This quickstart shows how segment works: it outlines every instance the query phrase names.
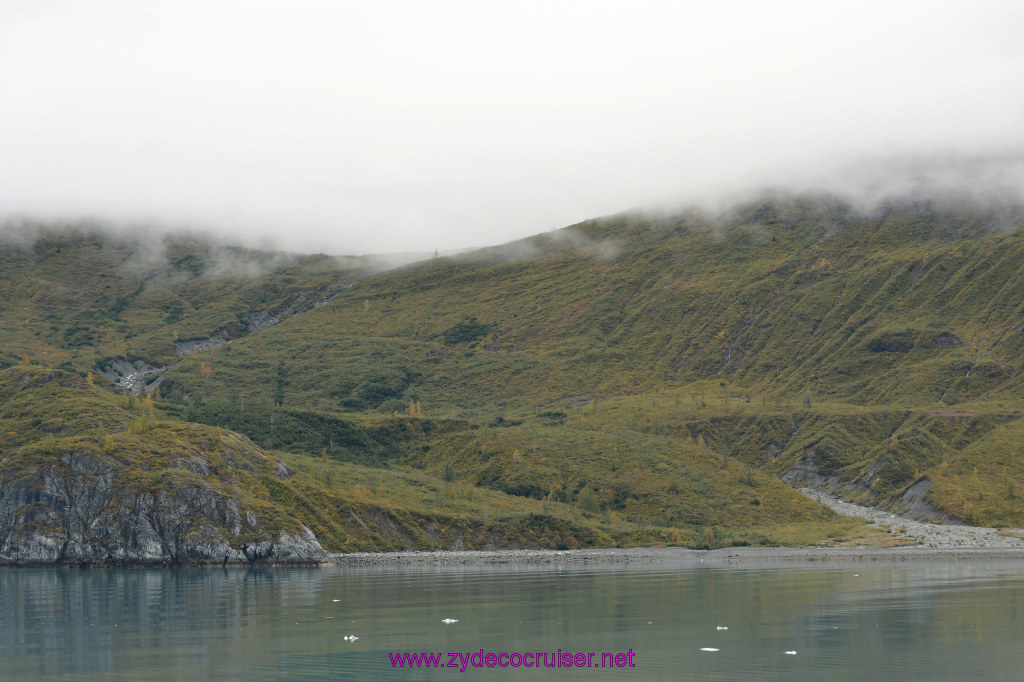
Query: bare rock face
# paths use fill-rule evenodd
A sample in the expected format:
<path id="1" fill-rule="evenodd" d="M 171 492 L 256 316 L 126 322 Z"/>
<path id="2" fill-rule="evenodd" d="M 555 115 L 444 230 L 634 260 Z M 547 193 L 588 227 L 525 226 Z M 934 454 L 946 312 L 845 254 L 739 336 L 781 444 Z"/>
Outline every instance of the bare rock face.
<path id="1" fill-rule="evenodd" d="M 303 527 L 299 532 L 292 534 L 282 532 L 276 543 L 261 543 L 263 546 L 261 555 L 252 558 L 246 553 L 246 558 L 252 561 L 259 560 L 260 557 L 281 562 L 306 562 L 312 560 L 324 560 L 329 557 L 328 553 L 320 546 L 312 532 L 307 528 Z"/>
<path id="2" fill-rule="evenodd" d="M 808 453 L 781 476 L 782 480 L 797 488 L 809 488 L 818 490 L 833 491 L 841 484 L 837 476 L 830 476 L 820 473 L 812 453 Z"/>
<path id="3" fill-rule="evenodd" d="M 782 475 L 782 480 L 804 493 L 812 496 L 817 495 L 844 502 L 849 502 L 844 498 L 853 493 L 862 493 L 870 490 L 870 486 L 885 461 L 880 459 L 858 478 L 844 481 L 837 476 L 821 474 L 813 455 L 809 452 Z M 909 519 L 942 523 L 953 523 L 954 519 L 947 514 L 937 509 L 924 499 L 931 485 L 931 481 L 926 477 L 920 477 L 910 485 L 895 499 L 874 500 L 879 506 L 874 509 L 898 513 L 902 516 Z"/>
<path id="4" fill-rule="evenodd" d="M 134 484 L 131 468 L 98 454 L 84 450 L 62 456 L 55 464 L 35 467 L 30 471 L 16 471 L 0 466 L 0 562 L 23 563 L 127 562 L 164 562 L 168 563 L 268 561 L 305 562 L 325 560 L 328 556 L 307 527 L 275 532 L 261 526 L 254 513 L 241 514 L 237 500 L 204 483 L 200 476 L 169 474 L 156 490 Z"/>
<path id="5" fill-rule="evenodd" d="M 204 352 L 223 346 L 231 342 L 225 331 L 219 331 L 208 337 L 175 340 L 174 344 L 175 354 L 179 357 L 181 357 L 195 353 Z"/>
<path id="6" fill-rule="evenodd" d="M 97 370 L 101 376 L 118 385 L 126 392 L 135 395 L 153 390 L 161 384 L 166 367 L 156 367 L 140 359 L 131 362 L 123 358 L 112 358 L 105 361 Z"/>

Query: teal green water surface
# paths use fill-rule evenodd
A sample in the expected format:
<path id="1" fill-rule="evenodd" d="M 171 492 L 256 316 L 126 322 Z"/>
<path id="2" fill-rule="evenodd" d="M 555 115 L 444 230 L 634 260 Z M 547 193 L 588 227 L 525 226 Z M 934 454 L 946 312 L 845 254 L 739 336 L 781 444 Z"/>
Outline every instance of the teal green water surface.
<path id="1" fill-rule="evenodd" d="M 1024 565 L 1007 561 L 984 563 L 960 561 L 851 564 L 821 568 L 806 565 L 717 567 L 687 565 L 406 567 L 326 568 L 180 568 L 176 569 L 0 568 L 0 680 L 160 680 L 509 679 L 842 680 L 1024 680 Z M 632 668 L 525 667 L 525 662 L 554 662 L 559 649 L 564 653 L 592 653 L 595 666 L 603 654 L 632 653 Z M 393 667 L 389 654 L 440 652 L 443 665 L 453 661 L 448 652 L 465 654 L 453 668 Z M 471 653 L 520 653 L 519 666 L 474 666 Z"/>

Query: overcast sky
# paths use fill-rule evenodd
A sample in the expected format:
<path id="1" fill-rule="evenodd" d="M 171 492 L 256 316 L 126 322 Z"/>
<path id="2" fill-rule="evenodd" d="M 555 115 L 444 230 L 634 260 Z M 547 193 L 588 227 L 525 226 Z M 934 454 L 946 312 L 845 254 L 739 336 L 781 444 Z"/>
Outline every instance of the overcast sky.
<path id="1" fill-rule="evenodd" d="M 1016 163 L 1024 146 L 1024 4 L 1018 0 L 662 2 L 561 1 L 259 0 L 0 0 L 0 213 L 67 218 L 88 217 L 205 229 L 300 251 L 352 253 L 445 249 L 492 244 L 630 208 L 679 204 L 782 181 L 821 185 L 846 163 L 860 164 L 856 177 L 883 176 L 887 158 L 999 158 Z"/>

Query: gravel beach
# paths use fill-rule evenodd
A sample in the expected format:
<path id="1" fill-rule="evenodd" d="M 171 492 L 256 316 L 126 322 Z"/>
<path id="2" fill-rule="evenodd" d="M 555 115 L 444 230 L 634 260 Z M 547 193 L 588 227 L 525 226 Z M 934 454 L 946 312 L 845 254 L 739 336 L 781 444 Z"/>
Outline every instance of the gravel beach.
<path id="1" fill-rule="evenodd" d="M 810 489 L 799 489 L 802 493 L 841 514 L 868 519 L 879 526 L 888 525 L 898 536 L 916 540 L 923 545 L 930 548 L 1024 548 L 1024 529 L 1003 529 L 1003 532 L 1017 533 L 1017 536 L 1007 534 L 999 535 L 1000 529 L 948 524 L 937 524 L 921 522 L 903 518 L 890 512 L 847 502 L 838 498 Z"/>
<path id="2" fill-rule="evenodd" d="M 343 566 L 420 566 L 547 565 L 568 566 L 626 564 L 647 564 L 706 565 L 796 563 L 832 563 L 890 561 L 981 561 L 1006 560 L 1024 562 L 1024 547 L 957 547 L 941 548 L 917 546 L 886 548 L 866 547 L 798 548 L 772 547 L 740 547 L 707 551 L 673 547 L 576 550 L 516 550 L 360 553 L 332 555 L 332 563 Z"/>

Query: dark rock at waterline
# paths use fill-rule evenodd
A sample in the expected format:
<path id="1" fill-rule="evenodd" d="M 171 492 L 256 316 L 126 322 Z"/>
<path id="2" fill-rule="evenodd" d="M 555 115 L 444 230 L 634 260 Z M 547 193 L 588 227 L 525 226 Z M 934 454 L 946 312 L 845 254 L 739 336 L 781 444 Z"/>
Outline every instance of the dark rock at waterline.
<path id="1" fill-rule="evenodd" d="M 157 490 L 132 484 L 132 472 L 122 463 L 87 450 L 61 455 L 60 460 L 26 470 L 0 469 L 0 563 L 204 562 L 305 562 L 325 560 L 328 556 L 311 531 L 301 525 L 288 531 L 272 531 L 263 527 L 254 512 L 241 513 L 237 500 L 192 476 L 172 476 Z"/>

